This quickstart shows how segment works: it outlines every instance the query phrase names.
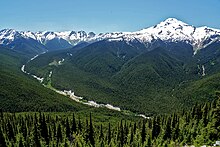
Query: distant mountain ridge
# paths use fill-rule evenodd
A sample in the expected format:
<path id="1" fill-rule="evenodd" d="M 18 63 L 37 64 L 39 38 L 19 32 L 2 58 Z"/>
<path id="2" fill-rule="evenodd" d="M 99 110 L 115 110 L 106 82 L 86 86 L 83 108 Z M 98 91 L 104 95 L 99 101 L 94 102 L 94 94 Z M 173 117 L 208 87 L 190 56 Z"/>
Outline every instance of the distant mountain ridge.
<path id="1" fill-rule="evenodd" d="M 29 41 L 35 44 L 33 47 L 39 46 L 41 52 L 47 50 L 52 50 L 70 48 L 78 44 L 85 42 L 92 43 L 103 40 L 114 41 L 124 41 L 131 45 L 134 42 L 139 42 L 146 46 L 150 46 L 159 40 L 165 43 L 170 43 L 183 42 L 188 44 L 192 46 L 195 54 L 198 50 L 206 47 L 214 42 L 220 42 L 220 30 L 207 27 L 206 26 L 202 27 L 196 27 L 185 23 L 181 21 L 174 18 L 169 18 L 165 20 L 154 26 L 147 28 L 134 32 L 120 32 L 104 33 L 96 34 L 93 32 L 86 33 L 85 31 L 74 31 L 54 32 L 50 31 L 38 32 L 35 33 L 30 31 L 18 31 L 11 29 L 5 29 L 0 31 L 0 45 L 9 47 L 13 49 L 14 48 L 22 43 L 26 42 L 27 45 Z"/>
<path id="2" fill-rule="evenodd" d="M 220 90 L 219 86 L 220 76 L 220 30 L 204 27 L 196 27 L 187 24 L 174 18 L 170 18 L 154 26 L 134 32 L 118 32 L 101 34 L 87 33 L 83 31 L 76 32 L 72 31 L 60 32 L 25 32 L 13 30 L 4 30 L 0 31 L 0 44 L 26 55 L 28 52 L 29 58 L 46 51 L 48 52 L 41 55 L 25 64 L 25 71 L 45 79 L 41 82 L 46 85 L 50 85 L 59 90 L 70 90 L 88 100 L 94 101 L 98 103 L 109 104 L 119 107 L 123 109 L 147 114 L 152 113 L 168 113 L 183 108 L 187 108 L 198 102 L 199 103 L 214 100 L 216 91 Z"/>

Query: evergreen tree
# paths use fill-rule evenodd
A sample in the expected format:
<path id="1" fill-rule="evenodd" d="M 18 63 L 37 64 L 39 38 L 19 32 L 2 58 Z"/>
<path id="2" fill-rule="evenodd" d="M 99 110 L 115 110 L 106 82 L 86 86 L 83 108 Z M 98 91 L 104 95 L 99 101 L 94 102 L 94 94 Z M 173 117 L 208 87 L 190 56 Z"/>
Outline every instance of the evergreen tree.
<path id="1" fill-rule="evenodd" d="M 6 141 L 1 128 L 0 126 L 0 147 L 7 147 Z"/>
<path id="2" fill-rule="evenodd" d="M 145 142 L 146 136 L 146 129 L 144 119 L 143 122 L 141 134 L 141 138 L 142 144 Z"/>
<path id="3" fill-rule="evenodd" d="M 213 129 L 211 130 L 213 130 L 211 134 L 211 137 L 209 137 L 213 140 L 216 140 L 220 138 L 220 99 L 219 97 L 216 103 L 212 113 L 213 113 L 213 117 L 212 124 L 211 124 Z"/>
<path id="4" fill-rule="evenodd" d="M 40 139 L 40 135 L 38 131 L 37 121 L 36 123 L 35 121 L 34 128 L 34 145 L 37 147 L 41 147 Z"/>
<path id="5" fill-rule="evenodd" d="M 160 128 L 159 120 L 161 119 L 157 118 L 154 118 L 153 122 L 152 133 L 152 139 L 153 139 L 157 138 L 160 133 L 161 129 Z"/>
<path id="6" fill-rule="evenodd" d="M 69 121 L 70 117 L 62 115 L 50 115 L 50 117 L 44 113 L 39 113 L 38 115 L 26 114 L 19 114 L 5 113 L 2 120 L 0 120 L 0 146 L 6 147 L 7 145 L 12 146 L 32 146 L 36 147 L 43 146 L 110 146 L 117 146 L 121 147 L 126 146 L 168 146 L 178 146 L 181 144 L 189 144 L 197 146 L 200 146 L 204 144 L 210 144 L 220 138 L 220 101 L 217 101 L 214 107 L 210 107 L 210 104 L 205 104 L 202 108 L 200 104 L 193 108 L 194 113 L 194 117 L 192 120 L 191 111 L 186 111 L 181 114 L 175 113 L 169 116 L 165 115 L 157 115 L 150 120 L 140 121 L 137 123 L 126 123 L 126 121 L 121 120 L 117 125 L 108 123 L 108 128 L 104 136 L 104 126 L 102 125 L 99 127 L 93 122 L 90 113 L 90 120 L 85 123 L 81 123 L 79 118 L 77 125 L 83 130 L 77 129 L 76 133 L 72 133 L 76 136 L 71 135 L 73 126 L 73 120 Z M 49 143 L 45 142 L 48 135 Z M 17 138 L 17 142 L 12 139 L 13 137 Z M 44 131 L 42 130 L 47 130 L 46 136 Z M 148 130 L 148 126 L 153 128 Z M 54 121 L 56 117 L 58 121 Z"/>
<path id="7" fill-rule="evenodd" d="M 131 145 L 134 140 L 134 133 L 133 129 L 131 129 L 130 142 Z"/>
<path id="8" fill-rule="evenodd" d="M 103 130 L 102 129 L 102 125 L 101 123 L 100 132 L 99 138 L 101 141 L 104 137 Z"/>
<path id="9" fill-rule="evenodd" d="M 54 121 L 53 124 L 53 137 L 56 138 L 56 125 Z"/>
<path id="10" fill-rule="evenodd" d="M 216 103 L 217 101 L 215 99 L 213 102 L 212 100 L 211 107 L 213 110 L 216 108 Z"/>
<path id="11" fill-rule="evenodd" d="M 127 141 L 127 139 L 129 132 L 128 126 L 126 122 L 125 121 L 124 130 L 124 143 L 128 142 Z"/>
<path id="12" fill-rule="evenodd" d="M 208 123 L 208 117 L 207 119 L 208 115 L 208 104 L 205 104 L 203 108 L 203 112 L 202 119 L 204 127 L 206 127 Z"/>
<path id="13" fill-rule="evenodd" d="M 82 132 L 80 131 L 82 131 L 82 127 L 81 122 L 79 117 L 78 124 L 78 131 Z"/>
<path id="14" fill-rule="evenodd" d="M 27 127 L 25 121 L 22 119 L 21 127 L 21 131 L 23 135 L 24 139 L 26 139 L 28 132 L 27 131 Z"/>
<path id="15" fill-rule="evenodd" d="M 109 122 L 108 127 L 108 135 L 107 140 L 108 138 L 108 144 L 110 144 L 111 140 L 111 126 Z"/>
<path id="16" fill-rule="evenodd" d="M 7 126 L 8 132 L 8 136 L 9 140 L 16 142 L 14 141 L 16 140 L 13 128 L 10 121 L 9 123 L 8 121 Z"/>
<path id="17" fill-rule="evenodd" d="M 121 147 L 123 147 L 124 143 L 124 132 L 123 123 L 121 119 L 120 128 L 119 130 L 118 128 L 119 133 L 118 131 L 120 143 Z"/>
<path id="18" fill-rule="evenodd" d="M 74 113 L 73 113 L 72 126 L 71 130 L 72 134 L 74 132 L 76 132 L 76 123 Z"/>
<path id="19" fill-rule="evenodd" d="M 38 124 L 38 120 L 37 115 L 35 112 L 34 120 L 35 124 Z"/>
<path id="20" fill-rule="evenodd" d="M 66 120 L 66 136 L 69 140 L 71 133 L 71 132 L 69 124 L 68 117 Z"/>
<path id="21" fill-rule="evenodd" d="M 3 110 L 1 108 L 0 110 L 0 119 L 3 120 L 3 115 L 4 117 L 3 113 Z"/>
<path id="22" fill-rule="evenodd" d="M 172 137 L 174 141 L 177 139 L 178 139 L 180 130 L 179 127 L 179 122 L 176 122 L 178 123 L 174 126 L 176 127 L 172 129 L 173 131 L 173 132 L 172 135 L 173 133 Z"/>
<path id="23" fill-rule="evenodd" d="M 136 134 L 136 130 L 137 126 L 136 127 L 136 123 L 135 121 L 134 126 L 133 132 L 134 131 L 133 133 Z"/>
<path id="24" fill-rule="evenodd" d="M 40 112 L 40 120 L 39 118 L 40 124 L 40 129 L 41 135 L 44 139 L 45 140 L 47 145 L 49 145 L 49 139 L 47 126 L 45 118 L 45 117 L 44 113 L 43 116 Z"/>
<path id="25" fill-rule="evenodd" d="M 219 129 L 220 125 L 220 98 L 219 98 L 216 104 L 216 106 L 213 111 L 214 116 L 213 114 L 214 119 L 215 123 L 214 121 L 215 125 L 215 127 Z"/>
<path id="26" fill-rule="evenodd" d="M 56 134 L 57 138 L 57 143 L 62 142 L 63 136 L 62 138 L 62 134 L 61 125 L 59 123 L 57 131 L 57 136 Z"/>
<path id="27" fill-rule="evenodd" d="M 95 146 L 94 133 L 92 121 L 91 112 L 90 115 L 90 119 L 89 132 L 89 139 L 92 146 Z"/>
<path id="28" fill-rule="evenodd" d="M 196 113 L 197 102 L 193 107 L 191 113 L 191 118 L 194 118 Z"/>
<path id="29" fill-rule="evenodd" d="M 148 128 L 151 129 L 152 129 L 152 120 L 150 118 L 148 121 Z"/>
<path id="30" fill-rule="evenodd" d="M 42 122 L 42 115 L 40 111 L 39 114 L 39 122 Z"/>
<path id="31" fill-rule="evenodd" d="M 195 116 L 194 117 L 197 121 L 198 123 L 199 121 L 200 120 L 202 119 L 202 114 L 201 105 L 197 105 L 195 109 Z"/>
<path id="32" fill-rule="evenodd" d="M 85 140 L 87 144 L 89 140 L 89 130 L 90 132 L 89 127 L 88 120 L 86 118 L 86 122 L 85 135 Z"/>
<path id="33" fill-rule="evenodd" d="M 177 123 L 177 117 L 175 113 L 171 116 L 172 118 L 172 123 L 171 124 L 172 128 L 176 128 L 175 127 Z"/>
<path id="34" fill-rule="evenodd" d="M 168 118 L 166 126 L 165 131 L 163 138 L 164 140 L 171 139 L 172 130 L 171 129 L 171 119 L 169 116 Z"/>
<path id="35" fill-rule="evenodd" d="M 48 134 L 49 140 L 52 140 L 52 135 L 51 128 L 52 127 L 48 126 Z"/>

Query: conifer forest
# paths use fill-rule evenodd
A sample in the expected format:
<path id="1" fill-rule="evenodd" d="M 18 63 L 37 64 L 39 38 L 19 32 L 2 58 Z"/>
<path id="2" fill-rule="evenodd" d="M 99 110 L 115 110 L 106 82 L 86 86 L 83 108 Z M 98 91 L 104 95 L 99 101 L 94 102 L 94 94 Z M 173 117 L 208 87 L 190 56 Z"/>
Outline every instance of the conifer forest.
<path id="1" fill-rule="evenodd" d="M 203 105 L 196 105 L 189 111 L 185 110 L 180 113 L 174 113 L 170 115 L 158 115 L 145 119 L 141 119 L 137 121 L 130 121 L 122 120 L 113 124 L 109 123 L 104 125 L 93 121 L 93 115 L 91 112 L 88 118 L 84 119 L 80 119 L 80 116 L 76 116 L 73 112 L 71 116 L 64 116 L 61 114 L 42 113 L 42 112 L 35 113 L 31 112 L 27 113 L 7 113 L 1 112 L 0 119 L 0 147 L 13 146 L 23 147 L 32 146 L 37 147 L 44 146 L 87 147 L 85 146 L 96 147 L 140 147 L 175 146 L 194 145 L 198 146 L 207 145 L 213 145 L 220 135 L 220 99 L 216 100 L 211 103 L 207 103 Z"/>

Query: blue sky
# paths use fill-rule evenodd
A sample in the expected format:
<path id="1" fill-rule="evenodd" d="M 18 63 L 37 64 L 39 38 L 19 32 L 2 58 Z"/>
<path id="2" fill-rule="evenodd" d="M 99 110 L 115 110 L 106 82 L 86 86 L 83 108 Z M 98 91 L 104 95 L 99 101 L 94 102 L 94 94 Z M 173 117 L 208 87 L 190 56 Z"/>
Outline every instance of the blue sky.
<path id="1" fill-rule="evenodd" d="M 0 29 L 9 28 L 20 30 L 40 31 L 49 30 L 54 31 L 77 30 L 93 31 L 97 33 L 103 32 L 126 31 L 136 31 L 156 24 L 170 17 L 174 17 L 187 23 L 197 26 L 201 26 L 206 25 L 215 28 L 220 28 L 220 0 L 1 0 L 0 5 Z"/>

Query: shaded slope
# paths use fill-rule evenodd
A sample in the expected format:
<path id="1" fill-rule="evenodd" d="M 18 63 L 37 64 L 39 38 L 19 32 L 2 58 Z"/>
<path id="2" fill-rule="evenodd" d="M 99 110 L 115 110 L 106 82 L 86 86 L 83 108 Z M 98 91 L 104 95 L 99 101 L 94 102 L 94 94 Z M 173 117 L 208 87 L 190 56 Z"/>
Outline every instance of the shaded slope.
<path id="1" fill-rule="evenodd" d="M 50 90 L 45 88 L 36 81 L 29 77 L 28 77 L 21 72 L 20 69 L 22 62 L 26 61 L 24 56 L 16 52 L 4 48 L 0 48 L 0 58 L 1 56 L 0 65 L 1 66 L 0 73 L 0 108 L 6 111 L 56 111 L 79 110 L 87 107 L 76 103 L 69 99 L 54 92 Z"/>
<path id="2" fill-rule="evenodd" d="M 212 48 L 219 48 L 218 44 L 213 45 L 203 49 L 194 56 L 192 46 L 182 43 L 175 43 L 165 44 L 160 42 L 156 42 L 159 47 L 152 49 L 147 48 L 138 41 L 134 44 L 130 44 L 125 41 L 101 41 L 87 46 L 78 50 L 68 50 L 71 52 L 71 56 L 66 52 L 52 52 L 41 56 L 28 64 L 28 70 L 40 76 L 47 76 L 53 70 L 52 81 L 52 85 L 59 89 L 71 89 L 78 95 L 85 97 L 87 99 L 103 103 L 109 103 L 124 109 L 128 109 L 135 112 L 135 111 L 147 113 L 165 113 L 170 112 L 184 108 L 190 107 L 197 102 L 201 102 L 210 101 L 216 97 L 204 98 L 206 97 L 205 93 L 210 92 L 213 94 L 218 88 L 211 82 L 209 86 L 205 84 L 202 89 L 199 83 L 207 76 L 207 81 L 211 81 L 208 77 L 219 72 L 217 63 L 218 59 L 218 52 L 211 52 L 211 50 L 219 51 Z M 204 64 L 214 60 L 216 67 L 211 70 L 207 70 L 207 74 L 204 78 L 201 73 L 203 63 L 202 60 L 207 60 Z M 57 63 L 63 59 L 65 60 L 59 65 L 50 64 L 56 62 Z M 206 56 L 207 52 L 203 53 L 201 51 L 208 51 L 210 58 Z M 210 89 L 208 92 L 205 88 Z"/>

